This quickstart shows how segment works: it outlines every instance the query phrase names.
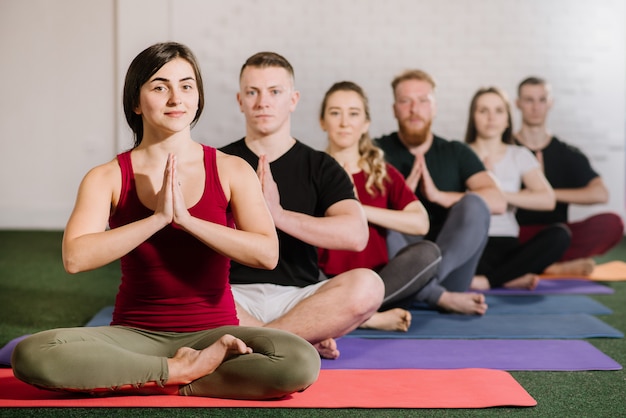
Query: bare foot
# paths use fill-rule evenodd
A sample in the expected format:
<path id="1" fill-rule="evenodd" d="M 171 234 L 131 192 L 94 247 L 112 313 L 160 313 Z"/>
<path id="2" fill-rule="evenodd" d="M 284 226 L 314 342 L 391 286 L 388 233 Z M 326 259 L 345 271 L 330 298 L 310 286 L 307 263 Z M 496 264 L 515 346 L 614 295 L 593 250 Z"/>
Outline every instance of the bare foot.
<path id="1" fill-rule="evenodd" d="M 487 310 L 487 305 L 485 302 L 485 297 L 483 294 L 475 293 L 465 293 L 444 291 L 438 302 L 438 306 L 443 309 L 450 312 L 472 315 L 483 315 Z"/>
<path id="2" fill-rule="evenodd" d="M 582 258 L 573 260 L 555 263 L 548 267 L 544 272 L 545 274 L 556 275 L 565 275 L 588 276 L 592 273 L 595 266 L 595 261 L 591 258 Z"/>
<path id="3" fill-rule="evenodd" d="M 470 285 L 470 289 L 475 290 L 481 290 L 479 291 L 489 290 L 491 287 L 489 282 L 486 276 L 482 275 L 476 275 L 478 276 L 474 276 Z"/>
<path id="4" fill-rule="evenodd" d="M 536 288 L 539 282 L 539 276 L 533 273 L 529 273 L 509 281 L 503 284 L 503 288 L 518 289 L 523 289 L 532 290 Z"/>
<path id="5" fill-rule="evenodd" d="M 189 347 L 182 347 L 178 349 L 173 358 L 167 360 L 169 372 L 169 377 L 165 385 L 183 385 L 214 372 L 223 361 L 235 355 L 252 353 L 252 349 L 246 345 L 243 341 L 229 334 L 225 334 L 217 341 L 208 347 L 202 350 L 196 350 Z"/>
<path id="6" fill-rule="evenodd" d="M 332 338 L 327 339 L 313 345 L 317 350 L 322 358 L 331 359 L 335 359 L 339 357 L 340 353 L 337 347 L 336 341 Z"/>
<path id="7" fill-rule="evenodd" d="M 360 328 L 364 328 L 391 331 L 400 331 L 407 332 L 411 323 L 411 315 L 409 311 L 399 308 L 395 308 L 382 312 L 377 312 L 365 322 L 360 325 Z"/>

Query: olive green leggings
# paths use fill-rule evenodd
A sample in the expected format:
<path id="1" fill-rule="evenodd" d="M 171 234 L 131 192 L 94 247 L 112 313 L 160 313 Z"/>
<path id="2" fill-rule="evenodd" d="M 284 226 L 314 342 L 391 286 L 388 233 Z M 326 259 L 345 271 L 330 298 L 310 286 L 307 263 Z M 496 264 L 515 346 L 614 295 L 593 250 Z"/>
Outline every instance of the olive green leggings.
<path id="1" fill-rule="evenodd" d="M 304 339 L 289 333 L 269 328 L 229 326 L 203 331 L 186 333 L 149 331 L 119 326 L 68 328 L 45 331 L 33 335 L 21 341 L 13 351 L 12 363 L 15 376 L 25 382 L 45 389 L 90 392 L 130 387 L 140 388 L 149 383 L 161 386 L 168 380 L 167 358 L 172 358 L 180 347 L 189 347 L 200 350 L 209 346 L 225 334 L 230 334 L 242 340 L 254 351 L 250 354 L 238 355 L 226 360 L 212 373 L 178 389 L 181 395 L 242 399 L 264 399 L 277 398 L 306 388 L 317 379 L 320 368 L 320 359 L 317 350 Z"/>

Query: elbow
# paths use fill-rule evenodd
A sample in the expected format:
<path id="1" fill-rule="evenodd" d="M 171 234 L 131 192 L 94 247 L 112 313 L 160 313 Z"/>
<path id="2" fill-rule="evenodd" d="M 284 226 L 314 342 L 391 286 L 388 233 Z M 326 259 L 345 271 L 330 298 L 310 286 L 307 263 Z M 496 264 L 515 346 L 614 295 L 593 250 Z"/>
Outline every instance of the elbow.
<path id="1" fill-rule="evenodd" d="M 490 209 L 492 214 L 501 214 L 505 213 L 507 207 L 507 203 L 505 199 L 497 199 L 497 200 L 491 203 L 490 205 Z"/>
<path id="2" fill-rule="evenodd" d="M 430 229 L 430 221 L 428 215 L 424 212 L 424 216 L 416 223 L 414 232 L 411 233 L 414 235 L 427 235 Z"/>
<path id="3" fill-rule="evenodd" d="M 81 263 L 81 257 L 77 254 L 75 246 L 71 245 L 64 240 L 62 246 L 62 260 L 64 269 L 67 273 L 72 274 L 76 274 L 82 272 L 84 269 L 83 263 Z"/>
<path id="4" fill-rule="evenodd" d="M 66 272 L 70 274 L 76 274 L 81 272 L 82 270 L 80 267 L 79 263 L 78 263 L 70 257 L 63 257 L 63 265 Z"/>
<path id="5" fill-rule="evenodd" d="M 348 240 L 346 249 L 352 251 L 359 252 L 363 251 L 366 247 L 368 243 L 369 239 L 369 230 L 366 224 L 360 233 L 355 233 L 350 236 L 346 237 Z"/>
<path id="6" fill-rule="evenodd" d="M 278 240 L 276 240 L 276 243 L 271 245 L 267 245 L 264 252 L 262 257 L 257 261 L 257 267 L 262 269 L 269 270 L 273 270 L 278 265 L 279 257 L 279 249 Z"/>
<path id="7" fill-rule="evenodd" d="M 278 246 L 277 246 L 275 251 L 273 251 L 267 256 L 264 265 L 263 263 L 263 268 L 267 270 L 273 270 L 278 265 L 279 257 L 279 253 Z"/>

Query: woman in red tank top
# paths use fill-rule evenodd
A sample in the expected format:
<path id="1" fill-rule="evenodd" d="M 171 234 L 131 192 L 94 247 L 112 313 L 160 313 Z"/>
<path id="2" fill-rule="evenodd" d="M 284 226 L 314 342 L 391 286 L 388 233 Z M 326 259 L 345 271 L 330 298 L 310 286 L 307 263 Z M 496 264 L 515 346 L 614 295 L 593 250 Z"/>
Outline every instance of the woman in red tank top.
<path id="1" fill-rule="evenodd" d="M 26 338 L 14 350 L 12 362 L 16 378 L 45 389 L 89 392 L 133 390 L 139 392 L 250 399 L 276 398 L 306 388 L 316 380 L 320 366 L 319 354 L 308 342 L 290 333 L 266 328 L 239 327 L 234 303 L 228 282 L 229 259 L 257 268 L 273 269 L 278 261 L 278 243 L 274 225 L 266 206 L 257 176 L 246 162 L 193 141 L 190 128 L 199 120 L 204 104 L 203 87 L 200 71 L 193 53 L 184 45 L 170 42 L 156 44 L 141 52 L 132 62 L 126 76 L 123 98 L 126 119 L 134 133 L 135 146 L 111 161 L 91 170 L 83 180 L 63 238 L 63 263 L 69 274 L 92 270 L 121 258 L 122 281 L 117 297 L 112 326 L 50 330 Z"/>

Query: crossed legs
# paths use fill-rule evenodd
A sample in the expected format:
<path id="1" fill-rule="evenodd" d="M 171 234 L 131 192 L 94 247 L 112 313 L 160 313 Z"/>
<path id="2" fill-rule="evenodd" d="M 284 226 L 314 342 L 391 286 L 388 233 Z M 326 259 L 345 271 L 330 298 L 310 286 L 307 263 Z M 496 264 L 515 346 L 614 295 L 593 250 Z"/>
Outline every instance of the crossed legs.
<path id="1" fill-rule="evenodd" d="M 264 317 L 260 314 L 250 312 L 243 299 L 239 295 L 238 288 L 244 288 L 248 285 L 237 285 L 233 287 L 240 324 L 246 326 L 261 326 L 288 331 L 300 336 L 314 345 L 323 358 L 337 358 L 340 354 L 334 339 L 351 331 L 369 319 L 377 310 L 380 306 L 384 295 L 384 284 L 376 273 L 368 269 L 354 269 L 325 281 L 316 291 L 294 304 L 276 317 Z"/>

